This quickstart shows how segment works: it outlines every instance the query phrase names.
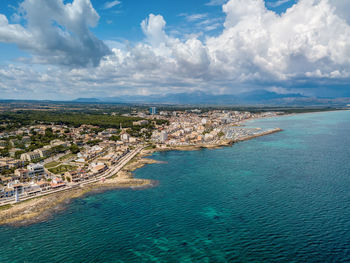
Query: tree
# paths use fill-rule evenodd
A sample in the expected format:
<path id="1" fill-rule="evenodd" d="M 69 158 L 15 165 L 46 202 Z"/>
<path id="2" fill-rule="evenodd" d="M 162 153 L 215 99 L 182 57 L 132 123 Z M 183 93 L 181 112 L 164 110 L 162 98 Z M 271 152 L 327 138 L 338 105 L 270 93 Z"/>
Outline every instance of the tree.
<path id="1" fill-rule="evenodd" d="M 120 139 L 120 135 L 112 135 L 110 138 L 110 140 L 115 141 L 119 141 Z"/>
<path id="2" fill-rule="evenodd" d="M 21 150 L 20 151 L 16 151 L 15 154 L 15 158 L 18 159 L 19 159 L 21 154 L 25 153 L 27 151 Z"/>
<path id="3" fill-rule="evenodd" d="M 220 138 L 224 136 L 226 134 L 224 132 L 220 131 L 218 134 L 219 139 Z"/>
<path id="4" fill-rule="evenodd" d="M 0 156 L 5 157 L 9 157 L 10 156 L 9 151 L 9 149 L 7 148 L 3 148 L 5 149 L 0 150 Z"/>
<path id="5" fill-rule="evenodd" d="M 71 153 L 76 154 L 80 152 L 80 148 L 75 144 L 72 144 L 69 149 L 70 149 Z"/>
<path id="6" fill-rule="evenodd" d="M 100 143 L 101 142 L 103 141 L 99 140 L 90 140 L 92 141 L 88 141 L 87 144 L 90 146 L 94 146 Z"/>

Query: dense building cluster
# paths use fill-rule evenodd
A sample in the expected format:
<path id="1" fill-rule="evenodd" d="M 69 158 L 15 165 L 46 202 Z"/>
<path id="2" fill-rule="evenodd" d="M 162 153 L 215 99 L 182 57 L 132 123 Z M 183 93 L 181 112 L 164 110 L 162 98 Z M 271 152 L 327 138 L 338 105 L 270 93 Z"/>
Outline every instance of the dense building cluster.
<path id="1" fill-rule="evenodd" d="M 234 140 L 243 136 L 255 134 L 258 130 L 240 127 L 242 121 L 249 119 L 274 116 L 280 113 L 261 113 L 255 114 L 248 112 L 214 110 L 205 112 L 197 109 L 182 111 L 158 111 L 156 107 L 151 107 L 149 111 L 133 112 L 139 118 L 132 122 L 132 128 L 123 128 L 121 124 L 113 123 L 114 128 L 103 128 L 99 126 L 83 124 L 76 126 L 49 124 L 28 125 L 13 130 L 0 133 L 0 197 L 3 201 L 14 196 L 24 197 L 47 191 L 54 191 L 60 188 L 71 187 L 82 182 L 85 182 L 102 175 L 108 168 L 113 167 L 134 148 L 149 146 L 163 148 L 175 146 L 202 145 L 215 145 L 228 140 Z"/>
<path id="2" fill-rule="evenodd" d="M 169 119 L 169 125 L 158 126 L 156 130 L 153 132 L 152 137 L 153 141 L 159 144 L 175 146 L 193 145 L 200 144 L 218 144 L 222 141 L 229 139 L 233 139 L 228 134 L 227 127 L 232 127 L 241 125 L 242 121 L 254 118 L 271 117 L 281 113 L 270 112 L 254 114 L 249 112 L 227 111 L 223 111 L 215 110 L 203 113 L 199 110 L 191 110 L 193 111 L 179 112 L 160 112 L 160 117 L 167 118 Z M 237 137 L 249 134 L 253 131 L 252 130 L 243 128 L 237 131 Z"/>

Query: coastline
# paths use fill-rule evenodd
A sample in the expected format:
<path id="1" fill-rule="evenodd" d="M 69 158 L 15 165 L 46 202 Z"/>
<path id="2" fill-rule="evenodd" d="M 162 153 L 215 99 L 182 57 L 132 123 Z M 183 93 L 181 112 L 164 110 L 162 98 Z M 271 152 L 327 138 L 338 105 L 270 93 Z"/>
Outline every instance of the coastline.
<path id="1" fill-rule="evenodd" d="M 217 149 L 223 147 L 231 146 L 236 143 L 282 131 L 282 129 L 276 128 L 271 130 L 233 140 L 221 140 L 213 144 L 205 144 L 174 146 L 167 146 L 160 148 L 144 149 L 132 159 L 117 173 L 103 182 L 99 181 L 94 183 L 66 191 L 61 192 L 24 201 L 16 204 L 0 207 L 0 225 L 20 226 L 24 226 L 45 221 L 54 214 L 65 209 L 74 199 L 83 197 L 89 194 L 93 194 L 116 189 L 143 189 L 156 186 L 158 182 L 154 180 L 133 178 L 132 172 L 148 164 L 163 163 L 149 158 L 147 158 L 155 152 L 168 151 L 192 151 L 204 149 Z"/>
<path id="2" fill-rule="evenodd" d="M 131 189 L 135 190 L 148 188 L 157 185 L 157 182 L 152 180 L 133 178 L 131 172 L 148 164 L 153 163 L 157 163 L 157 161 L 146 158 L 140 158 L 139 154 L 129 163 L 125 166 L 116 174 L 103 182 L 101 181 L 73 189 L 31 199 L 15 204 L 11 204 L 0 208 L 0 225 L 20 226 L 24 226 L 46 221 L 49 218 L 54 214 L 65 209 L 74 199 L 83 197 L 90 194 L 94 194 L 116 189 Z"/>

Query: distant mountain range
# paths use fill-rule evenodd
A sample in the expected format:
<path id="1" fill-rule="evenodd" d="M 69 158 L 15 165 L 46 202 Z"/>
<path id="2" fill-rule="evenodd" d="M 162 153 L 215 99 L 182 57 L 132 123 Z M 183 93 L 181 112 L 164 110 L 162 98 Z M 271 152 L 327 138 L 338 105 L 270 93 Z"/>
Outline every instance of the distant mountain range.
<path id="1" fill-rule="evenodd" d="M 78 98 L 72 102 L 87 103 L 131 103 L 154 104 L 172 104 L 191 105 L 195 104 L 208 105 L 285 105 L 345 105 L 350 103 L 350 98 L 340 98 L 336 99 L 332 98 L 312 98 L 304 96 L 300 94 L 281 94 L 264 90 L 256 91 L 234 95 L 218 95 L 208 94 L 203 92 L 183 93 L 160 95 L 151 95 L 147 96 L 135 95 L 136 96 L 126 95 L 117 97 L 97 98 Z"/>

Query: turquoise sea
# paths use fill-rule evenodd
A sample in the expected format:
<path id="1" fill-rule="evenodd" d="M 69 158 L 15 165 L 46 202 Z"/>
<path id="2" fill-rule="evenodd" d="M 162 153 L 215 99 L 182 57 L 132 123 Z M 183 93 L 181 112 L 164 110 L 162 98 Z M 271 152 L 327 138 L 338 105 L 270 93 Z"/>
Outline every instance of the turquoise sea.
<path id="1" fill-rule="evenodd" d="M 188 152 L 174 151 L 154 154 L 153 158 L 167 163 L 149 165 L 136 171 L 136 177 L 158 180 L 158 187 L 141 190 L 114 190 L 75 200 L 63 211 L 57 213 L 45 222 L 23 227 L 0 227 L 0 262 L 234 262 L 350 262 L 350 111 L 295 115 L 249 122 L 248 125 L 267 128 L 280 127 L 285 131 L 236 144 L 232 147 Z"/>

